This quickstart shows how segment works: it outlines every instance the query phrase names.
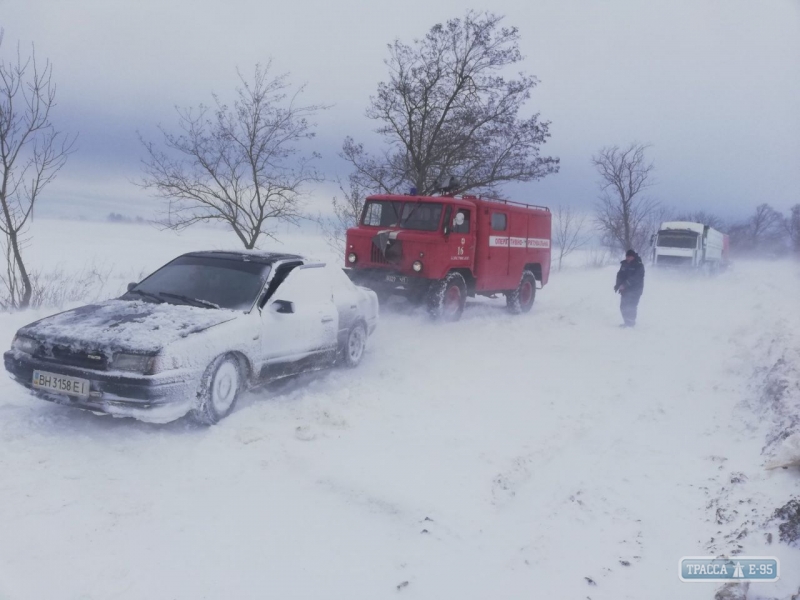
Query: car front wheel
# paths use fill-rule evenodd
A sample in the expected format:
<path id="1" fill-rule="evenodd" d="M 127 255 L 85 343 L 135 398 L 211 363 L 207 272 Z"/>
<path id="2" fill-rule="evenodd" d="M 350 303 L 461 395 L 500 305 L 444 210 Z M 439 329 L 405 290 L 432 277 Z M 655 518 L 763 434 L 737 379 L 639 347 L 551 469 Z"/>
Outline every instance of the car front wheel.
<path id="1" fill-rule="evenodd" d="M 236 404 L 242 385 L 241 371 L 239 362 L 234 356 L 226 355 L 214 360 L 205 371 L 198 392 L 198 404 L 192 415 L 197 422 L 209 425 L 217 423 L 232 412 Z"/>

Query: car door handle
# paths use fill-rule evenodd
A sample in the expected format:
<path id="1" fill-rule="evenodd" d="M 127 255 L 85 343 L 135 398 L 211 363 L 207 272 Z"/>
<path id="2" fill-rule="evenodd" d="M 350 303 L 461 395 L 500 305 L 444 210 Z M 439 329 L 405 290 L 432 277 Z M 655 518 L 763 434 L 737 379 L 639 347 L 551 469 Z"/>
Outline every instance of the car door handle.
<path id="1" fill-rule="evenodd" d="M 321 322 L 326 323 L 331 322 L 334 320 L 333 317 L 323 317 L 321 320 Z"/>

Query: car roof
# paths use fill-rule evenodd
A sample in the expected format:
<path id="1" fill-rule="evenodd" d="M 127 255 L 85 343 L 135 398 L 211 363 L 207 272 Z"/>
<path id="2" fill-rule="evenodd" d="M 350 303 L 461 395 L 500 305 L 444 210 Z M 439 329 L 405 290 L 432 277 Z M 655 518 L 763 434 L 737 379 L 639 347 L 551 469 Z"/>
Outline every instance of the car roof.
<path id="1" fill-rule="evenodd" d="M 257 250 L 215 250 L 211 251 L 204 251 L 190 252 L 182 256 L 205 257 L 232 260 L 243 260 L 268 264 L 286 260 L 300 260 L 305 261 L 306 259 L 299 255 L 284 253 L 269 252 Z"/>

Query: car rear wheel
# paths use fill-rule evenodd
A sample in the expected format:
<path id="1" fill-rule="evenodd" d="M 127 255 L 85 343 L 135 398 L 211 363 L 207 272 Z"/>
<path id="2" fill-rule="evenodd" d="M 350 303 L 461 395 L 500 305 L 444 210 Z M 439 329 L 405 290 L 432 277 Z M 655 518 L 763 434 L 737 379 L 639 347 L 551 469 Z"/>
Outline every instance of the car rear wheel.
<path id="1" fill-rule="evenodd" d="M 448 274 L 445 278 L 432 284 L 428 294 L 428 310 L 431 317 L 451 322 L 459 320 L 464 310 L 467 295 L 466 282 L 460 273 L 454 272 Z"/>
<path id="2" fill-rule="evenodd" d="M 241 367 L 239 361 L 233 355 L 224 355 L 214 360 L 205 371 L 198 392 L 198 405 L 194 410 L 192 414 L 195 420 L 203 424 L 211 425 L 216 423 L 230 414 L 235 407 L 242 385 Z"/>
<path id="3" fill-rule="evenodd" d="M 534 303 L 536 290 L 536 280 L 534 274 L 529 270 L 524 271 L 519 285 L 517 289 L 511 291 L 506 294 L 507 307 L 512 314 L 526 313 L 530 311 Z"/>
<path id="4" fill-rule="evenodd" d="M 367 330 L 364 324 L 359 322 L 352 327 L 349 332 L 341 351 L 342 361 L 346 367 L 353 368 L 359 365 L 363 357 L 366 348 L 367 338 Z"/>

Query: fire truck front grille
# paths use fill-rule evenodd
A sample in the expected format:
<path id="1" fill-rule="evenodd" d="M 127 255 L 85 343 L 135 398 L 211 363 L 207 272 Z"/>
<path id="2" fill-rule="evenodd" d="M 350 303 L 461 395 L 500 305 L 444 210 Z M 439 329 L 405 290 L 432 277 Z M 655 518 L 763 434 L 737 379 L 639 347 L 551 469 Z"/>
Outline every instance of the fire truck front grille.
<path id="1" fill-rule="evenodd" d="M 380 249 L 373 244 L 371 247 L 370 261 L 373 263 L 382 264 L 388 264 L 388 262 L 384 256 Z"/>

